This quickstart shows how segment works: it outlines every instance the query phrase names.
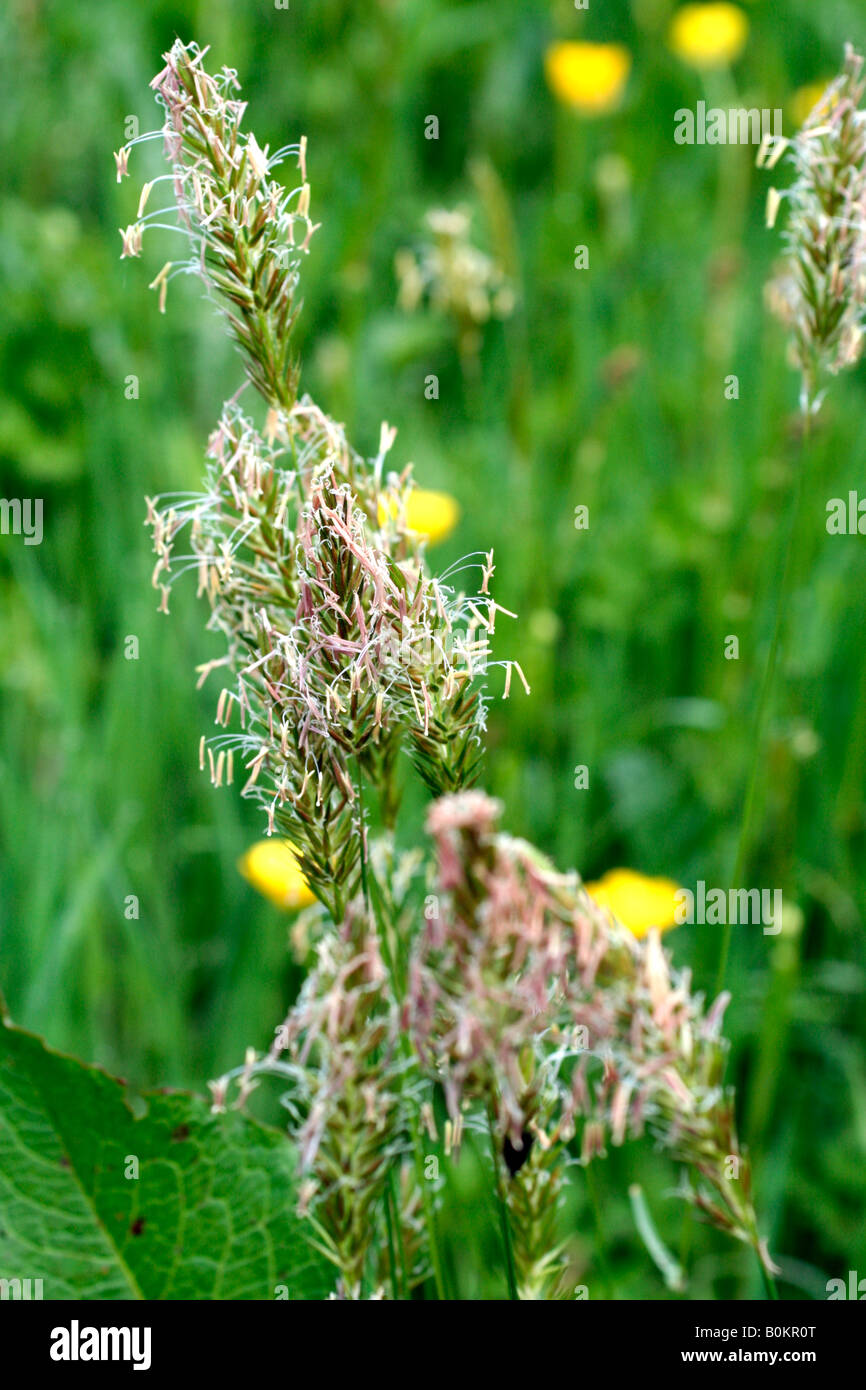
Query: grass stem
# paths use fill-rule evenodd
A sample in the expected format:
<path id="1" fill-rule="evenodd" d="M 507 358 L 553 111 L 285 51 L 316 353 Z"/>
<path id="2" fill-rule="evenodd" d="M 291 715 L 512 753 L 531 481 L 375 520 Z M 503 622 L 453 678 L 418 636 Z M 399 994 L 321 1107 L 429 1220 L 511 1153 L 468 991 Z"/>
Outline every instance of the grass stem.
<path id="1" fill-rule="evenodd" d="M 771 644 L 761 685 L 755 719 L 750 768 L 747 784 L 735 863 L 732 878 L 732 887 L 738 889 L 748 864 L 751 829 L 757 790 L 758 772 L 761 767 L 767 720 L 793 578 L 793 559 L 804 490 L 805 456 L 810 417 L 808 411 L 803 415 L 801 452 L 798 459 L 795 491 L 785 538 L 781 580 L 777 600 Z M 732 930 L 729 913 L 723 929 L 716 983 L 716 994 L 720 993 L 724 987 Z"/>
<path id="2" fill-rule="evenodd" d="M 506 1263 L 506 1269 L 509 1297 L 513 1301 L 519 1301 L 512 1243 L 507 1208 L 506 1196 L 503 1188 L 500 1157 L 496 1141 L 492 1114 L 488 1113 L 488 1125 L 490 1140 L 491 1155 L 493 1166 L 495 1190 L 499 1211 L 501 1231 Z"/>

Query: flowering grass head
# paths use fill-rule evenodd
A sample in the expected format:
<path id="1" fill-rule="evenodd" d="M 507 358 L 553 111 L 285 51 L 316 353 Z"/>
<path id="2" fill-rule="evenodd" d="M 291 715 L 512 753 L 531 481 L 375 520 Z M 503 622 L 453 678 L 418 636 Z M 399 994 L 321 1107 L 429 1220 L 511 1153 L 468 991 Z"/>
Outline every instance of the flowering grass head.
<path id="1" fill-rule="evenodd" d="M 454 1120 L 479 1097 L 488 1109 L 506 1157 L 537 1142 L 549 1161 L 578 1132 L 584 1163 L 647 1129 L 693 1176 L 687 1194 L 719 1228 L 753 1247 L 768 1268 L 769 1258 L 758 1236 L 746 1164 L 735 1135 L 730 1097 L 722 1083 L 725 1049 L 719 1031 L 728 996 L 721 996 L 710 1009 L 692 992 L 688 972 L 674 972 L 654 929 L 642 941 L 598 905 L 572 875 L 561 875 L 530 846 L 498 832 L 499 804 L 471 791 L 436 803 L 427 822 L 436 843 L 442 904 L 439 916 L 428 922 L 416 956 L 410 995 L 410 1021 L 420 1056 L 442 1082 Z M 741 1166 L 736 1182 L 728 1178 L 730 1155 Z M 517 1181 L 524 1165 L 510 1162 L 508 1167 Z"/>
<path id="2" fill-rule="evenodd" d="M 492 552 L 459 563 L 478 572 L 477 592 L 468 596 L 428 569 L 425 548 L 457 522 L 452 498 L 412 490 L 410 470 L 389 466 L 395 432 L 383 424 L 375 457 L 358 455 L 339 424 L 299 390 L 299 369 L 290 351 L 300 267 L 312 236 L 304 141 L 270 154 L 242 130 L 236 74 L 208 75 L 198 48 L 177 42 L 155 81 L 180 229 L 195 251 L 183 268 L 200 274 L 225 314 L 261 403 L 258 416 L 233 396 L 208 441 L 204 490 L 148 502 L 161 607 L 167 611 L 174 579 L 193 572 L 225 650 L 199 668 L 201 680 L 220 672 L 216 737 L 202 740 L 199 759 L 217 787 L 243 771 L 243 792 L 261 803 L 270 837 L 241 861 L 249 880 L 281 905 L 302 906 L 312 893 L 327 910 L 310 908 L 317 963 L 270 1049 L 213 1085 L 215 1108 L 223 1109 L 233 1076 L 242 1105 L 265 1073 L 281 1078 L 301 1175 L 300 1202 L 318 1245 L 339 1270 L 339 1298 L 381 1297 L 384 1270 L 396 1298 L 437 1265 L 433 1193 L 418 1175 L 421 1123 L 435 1136 L 433 1089 L 441 1085 L 449 1117 L 448 1153 L 458 1150 L 463 1121 L 489 1125 L 495 1180 L 521 1298 L 556 1297 L 562 1288 L 557 1220 L 566 1169 L 647 1130 L 693 1175 L 692 1196 L 712 1222 L 760 1250 L 746 1176 L 726 1186 L 722 1161 L 738 1153 L 719 1031 L 725 999 L 706 1011 L 684 972 L 674 972 L 659 943 L 669 886 L 639 884 L 643 916 L 624 926 L 570 875 L 559 874 L 532 846 L 500 832 L 500 805 L 473 787 L 480 765 L 490 644 L 501 609 L 491 595 Z M 496 312 L 502 279 L 468 244 L 466 219 L 445 213 L 431 224 L 439 259 L 414 270 L 466 328 Z M 427 821 L 434 848 L 436 890 L 419 913 L 420 852 L 397 851 L 398 760 L 405 752 L 434 799 Z M 300 185 L 287 194 L 270 173 L 289 153 L 297 156 Z M 124 254 L 141 255 L 147 190 L 123 242 Z M 516 677 L 529 689 L 518 662 L 506 661 L 503 697 Z M 155 277 L 162 305 L 172 269 Z M 126 175 L 128 154 L 121 151 L 116 172 Z"/>
<path id="3" fill-rule="evenodd" d="M 801 404 L 806 415 L 819 408 L 827 378 L 856 363 L 862 354 L 866 304 L 866 114 L 862 108 L 864 91 L 863 58 L 849 46 L 842 71 L 813 108 L 799 133 L 790 141 L 768 139 L 759 151 L 759 163 L 772 169 L 782 156 L 794 167 L 794 181 L 784 193 L 772 188 L 768 196 L 767 224 L 774 226 L 781 207 L 785 206 L 785 266 L 768 288 L 768 303 L 790 330 L 790 357 L 802 377 Z"/>
<path id="4" fill-rule="evenodd" d="M 317 963 L 261 1070 L 274 1070 L 292 1083 L 285 1100 L 299 1154 L 302 1211 L 309 1211 L 326 1235 L 326 1250 L 341 1275 L 340 1295 L 358 1298 L 368 1256 L 380 1235 L 381 1200 L 390 1165 L 406 1148 L 405 1100 L 400 1087 L 397 1018 L 377 935 L 360 903 L 353 903 L 337 935 L 320 941 Z"/>
<path id="5" fill-rule="evenodd" d="M 306 180 L 304 141 L 270 153 L 260 147 L 254 135 L 240 130 L 245 105 L 235 94 L 241 89 L 235 72 L 227 67 L 214 77 L 202 66 L 206 51 L 177 42 L 165 56 L 165 66 L 151 84 L 165 110 L 164 138 L 180 223 L 192 242 L 192 257 L 184 268 L 198 271 L 217 297 L 243 355 L 249 376 L 271 406 L 289 408 L 295 400 L 298 372 L 291 355 L 291 331 L 297 311 L 295 300 L 300 264 L 315 229 L 309 215 L 310 190 Z M 271 178 L 271 171 L 290 156 L 296 156 L 301 180 L 288 193 Z M 145 228 L 143 195 L 137 228 Z M 156 283 L 165 288 L 169 266 Z"/>
<path id="6" fill-rule="evenodd" d="M 504 269 L 497 260 L 474 244 L 471 237 L 471 215 L 466 208 L 434 209 L 427 214 L 426 224 L 431 237 L 415 251 L 404 249 L 397 253 L 395 268 L 399 284 L 399 304 L 410 313 L 425 299 L 434 311 L 452 319 L 456 326 L 460 350 L 464 355 L 477 353 L 480 345 L 480 329 L 492 318 L 507 319 L 514 311 L 515 294 Z"/>
<path id="7" fill-rule="evenodd" d="M 451 498 L 423 493 L 412 503 L 408 468 L 398 474 L 386 467 L 395 432 L 383 425 L 377 457 L 365 460 L 352 449 L 341 427 L 298 390 L 298 372 L 290 347 L 300 266 L 312 237 L 304 140 L 270 155 L 240 129 L 243 110 L 236 74 L 208 75 L 197 47 L 177 42 L 153 84 L 166 115 L 163 131 L 181 232 L 193 241 L 194 257 L 184 268 L 199 272 L 220 304 L 243 354 L 249 379 L 268 407 L 263 428 L 232 398 L 209 442 L 205 494 L 149 503 L 157 562 L 153 577 L 166 612 L 173 578 L 192 569 L 211 608 L 210 626 L 226 639 L 226 655 L 200 668 L 202 679 L 223 666 L 234 676 L 218 698 L 217 721 L 222 731 L 201 750 L 217 786 L 244 768 L 244 794 L 262 801 L 269 831 L 289 839 L 305 880 L 338 922 L 361 884 L 365 834 L 361 785 L 369 782 L 392 820 L 397 805 L 396 766 L 401 747 L 407 750 L 427 785 L 437 794 L 464 786 L 477 774 L 485 709 L 479 684 L 498 607 L 489 593 L 493 557 L 478 562 L 482 592 L 469 598 L 429 575 L 424 558 L 425 538 L 444 536 L 457 519 Z M 290 154 L 297 156 L 302 183 L 287 194 L 270 174 Z M 124 241 L 138 255 L 146 220 L 139 220 Z"/>

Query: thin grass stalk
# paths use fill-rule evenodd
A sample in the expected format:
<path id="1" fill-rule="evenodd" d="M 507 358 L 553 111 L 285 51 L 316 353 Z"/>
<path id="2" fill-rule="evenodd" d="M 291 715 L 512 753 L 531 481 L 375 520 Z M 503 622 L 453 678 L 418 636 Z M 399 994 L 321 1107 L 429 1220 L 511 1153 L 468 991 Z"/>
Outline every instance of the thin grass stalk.
<path id="1" fill-rule="evenodd" d="M 790 511 L 782 562 L 782 575 L 776 602 L 772 639 L 760 690 L 754 726 L 749 772 L 735 862 L 731 882 L 733 888 L 738 889 L 747 866 L 751 846 L 750 839 L 758 776 L 764 745 L 768 715 L 785 622 L 787 618 L 793 574 L 793 559 L 803 499 L 806 447 L 809 436 L 809 412 L 803 416 L 802 440 L 794 499 Z M 724 989 L 733 926 L 728 919 L 723 927 L 715 989 L 717 995 Z"/>
<path id="2" fill-rule="evenodd" d="M 490 1142 L 491 1158 L 493 1166 L 495 1198 L 498 1208 L 502 1240 L 505 1257 L 507 1281 L 510 1301 L 519 1301 L 514 1256 L 508 1215 L 507 1204 L 503 1187 L 500 1160 L 496 1139 L 493 1114 L 488 1112 L 488 1126 Z"/>

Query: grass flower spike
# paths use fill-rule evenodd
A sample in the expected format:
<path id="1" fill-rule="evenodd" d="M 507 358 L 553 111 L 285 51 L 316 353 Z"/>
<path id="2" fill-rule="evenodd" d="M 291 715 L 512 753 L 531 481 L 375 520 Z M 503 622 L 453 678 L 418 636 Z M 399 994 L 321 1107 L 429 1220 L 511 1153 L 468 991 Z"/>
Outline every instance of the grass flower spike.
<path id="1" fill-rule="evenodd" d="M 426 296 L 432 309 L 450 317 L 456 325 L 459 347 L 464 356 L 477 353 L 480 343 L 480 328 L 492 318 L 507 319 L 514 310 L 515 296 L 504 270 L 495 259 L 474 245 L 470 237 L 470 215 L 464 208 L 434 209 L 425 218 L 433 239 L 420 247 L 417 253 L 407 250 L 398 252 L 395 262 L 401 307 L 412 312 Z"/>
<path id="2" fill-rule="evenodd" d="M 231 330 L 244 355 L 248 374 L 271 406 L 290 408 L 295 398 L 297 375 L 290 349 L 299 267 L 315 228 L 309 217 L 310 189 L 305 180 L 305 145 L 288 146 L 269 156 L 252 134 L 244 136 L 240 130 L 245 104 L 232 95 L 240 89 L 236 74 L 227 68 L 216 78 L 204 71 L 202 51 L 176 43 L 152 85 L 166 110 L 165 148 L 173 166 L 174 190 L 182 222 L 193 241 L 195 262 L 221 301 Z M 289 194 L 270 178 L 270 171 L 291 154 L 297 157 L 301 182 Z"/>
<path id="3" fill-rule="evenodd" d="M 792 141 L 767 141 L 758 159 L 771 169 L 784 154 L 795 170 L 795 181 L 784 194 L 772 188 L 768 198 L 768 224 L 773 226 L 783 205 L 785 210 L 786 265 L 767 291 L 770 305 L 791 331 L 791 362 L 800 371 L 802 383 L 801 401 L 806 414 L 819 408 L 825 379 L 857 361 L 862 353 L 864 320 L 866 316 L 866 114 L 861 107 L 864 93 L 863 58 L 848 46 L 843 71 L 813 107 L 798 135 Z"/>
<path id="4" fill-rule="evenodd" d="M 721 996 L 709 1011 L 691 990 L 688 973 L 673 974 L 655 930 L 642 943 L 594 902 L 573 876 L 561 875 L 531 846 L 498 833 L 499 804 L 479 792 L 471 792 L 437 802 L 427 824 L 436 841 L 443 910 L 428 923 L 416 956 L 410 992 L 410 1023 L 420 1056 L 443 1085 L 455 1123 L 474 1101 L 487 1109 L 509 1177 L 508 1203 L 515 1226 L 515 1247 L 522 1297 L 538 1298 L 537 1269 L 557 1204 L 565 1147 L 577 1131 L 584 1163 L 646 1129 L 693 1175 L 685 1194 L 717 1227 L 752 1247 L 768 1272 L 773 1266 L 757 1231 L 748 1166 L 736 1140 L 730 1096 L 722 1084 L 725 1049 L 719 1031 L 728 996 Z M 543 1263 L 545 1292 L 554 1269 Z M 730 1158 L 736 1158 L 736 1179 L 730 1178 Z"/>
<path id="5" fill-rule="evenodd" d="M 768 1270 L 724 1079 L 723 996 L 709 1010 L 661 949 L 676 885 L 618 871 L 587 892 L 575 875 L 561 875 L 535 848 L 500 831 L 500 805 L 477 789 L 486 712 L 484 682 L 497 664 L 503 669 L 502 697 L 526 680 L 518 662 L 490 660 L 497 617 L 493 552 L 481 552 L 437 579 L 428 568 L 426 548 L 450 533 L 460 515 L 453 497 L 413 488 L 410 469 L 388 466 L 396 432 L 384 423 L 374 458 L 361 457 L 337 422 L 304 394 L 290 344 L 300 272 L 313 232 L 304 140 L 270 154 L 242 126 L 236 74 L 208 75 L 199 48 L 176 42 L 153 84 L 165 112 L 164 137 L 181 234 L 192 242 L 192 257 L 157 273 L 161 308 L 173 273 L 196 273 L 219 305 L 243 358 L 251 400 L 229 399 L 207 444 L 203 491 L 148 501 L 161 610 L 167 611 L 175 578 L 194 573 L 223 653 L 199 667 L 200 683 L 217 674 L 216 735 L 200 740 L 199 763 L 217 787 L 236 781 L 261 806 L 269 837 L 248 850 L 239 867 L 253 885 L 282 908 L 310 907 L 295 931 L 299 958 L 316 963 L 272 1045 L 212 1085 L 215 1111 L 224 1110 L 233 1080 L 241 1107 L 265 1075 L 281 1081 L 300 1174 L 299 1204 L 313 1243 L 336 1269 L 338 1299 L 407 1298 L 430 1277 L 446 1296 L 437 1224 L 445 1183 L 428 1173 L 423 1134 L 437 1142 L 436 1105 L 448 1111 L 444 1159 L 457 1161 L 463 1127 L 483 1128 L 489 1144 L 509 1293 L 528 1300 L 568 1297 L 561 1201 L 570 1170 L 647 1131 L 687 1173 L 687 1195 L 715 1226 L 752 1247 Z M 430 221 L 435 247 L 403 263 L 404 294 L 426 294 L 457 321 L 463 339 L 514 301 L 497 265 L 471 246 L 464 214 L 440 213 Z M 432 798 L 426 821 L 433 848 L 405 848 L 397 838 L 405 754 Z M 150 185 L 145 186 L 136 220 L 123 235 L 123 255 L 141 255 Z M 270 175 L 290 155 L 298 161 L 298 185 L 287 193 Z M 475 594 L 456 590 L 448 576 L 468 567 L 479 573 Z"/>
<path id="6" fill-rule="evenodd" d="M 268 406 L 264 431 L 231 400 L 209 442 L 206 494 L 148 506 L 157 559 L 154 575 L 166 611 L 174 574 L 192 569 L 211 608 L 211 625 L 227 639 L 227 656 L 200 669 L 202 678 L 224 665 L 236 678 L 219 696 L 217 718 L 224 731 L 200 754 L 217 786 L 244 767 L 244 794 L 262 801 L 269 829 L 290 840 L 307 883 L 339 923 L 362 880 L 363 837 L 360 780 L 367 779 L 393 816 L 397 757 L 404 744 L 433 792 L 453 791 L 473 778 L 478 765 L 485 708 L 475 679 L 486 669 L 487 642 L 497 611 L 488 589 L 493 559 L 481 566 L 484 592 L 469 600 L 428 576 L 423 559 L 423 535 L 400 500 L 408 490 L 408 472 L 385 473 L 394 433 L 383 425 L 379 454 L 368 462 L 354 452 L 339 426 L 307 398 L 297 399 L 298 371 L 289 352 L 299 268 L 312 234 L 303 141 L 271 156 L 239 129 L 243 110 L 233 72 L 216 79 L 205 73 L 199 50 L 176 43 L 154 85 L 167 114 L 164 130 L 181 226 L 196 250 L 186 269 L 199 273 L 219 301 L 243 355 L 248 377 Z M 287 195 L 268 171 L 290 153 L 298 158 L 303 183 Z M 189 547 L 173 571 L 180 534 L 188 533 Z M 443 534 L 448 520 L 440 502 L 437 527 Z"/>
<path id="7" fill-rule="evenodd" d="M 391 1163 L 407 1148 L 406 1129 L 401 1119 L 402 1098 L 395 1008 L 388 995 L 387 974 L 375 932 L 370 929 L 362 905 L 352 905 L 336 939 L 326 938 L 319 946 L 319 962 L 279 1035 L 270 1058 L 258 1070 L 271 1070 L 293 1083 L 285 1098 L 290 1117 L 290 1131 L 297 1144 L 302 1176 L 301 1207 L 311 1215 L 328 1255 L 340 1272 L 339 1297 L 359 1299 L 369 1256 L 381 1235 L 380 1205 Z M 278 1064 L 283 1048 L 288 1060 Z"/>

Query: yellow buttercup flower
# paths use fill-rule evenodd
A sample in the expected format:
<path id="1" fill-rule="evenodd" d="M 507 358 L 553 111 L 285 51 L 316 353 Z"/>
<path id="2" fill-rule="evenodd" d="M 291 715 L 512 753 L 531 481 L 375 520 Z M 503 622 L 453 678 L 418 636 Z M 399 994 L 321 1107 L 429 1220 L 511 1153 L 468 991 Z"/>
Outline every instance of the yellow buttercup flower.
<path id="1" fill-rule="evenodd" d="M 812 112 L 819 104 L 823 105 L 822 100 L 825 96 L 829 82 L 816 82 L 801 87 L 792 96 L 789 104 L 795 127 L 801 127 Z M 828 100 L 827 105 L 828 111 L 830 104 Z"/>
<path id="2" fill-rule="evenodd" d="M 273 837 L 258 842 L 251 846 L 238 862 L 239 871 L 255 889 L 277 906 L 285 910 L 298 909 L 312 904 L 316 899 L 303 876 L 295 853 L 287 842 L 277 837 Z"/>
<path id="3" fill-rule="evenodd" d="M 677 894 L 680 890 L 676 883 L 666 878 L 651 878 L 629 869 L 615 869 L 606 873 L 598 882 L 585 884 L 586 891 L 599 906 L 607 909 L 638 938 L 644 937 L 653 926 L 663 931 L 676 925 Z"/>
<path id="4" fill-rule="evenodd" d="M 724 2 L 712 3 L 692 3 L 684 5 L 675 14 L 670 25 L 669 42 L 672 50 L 684 61 L 698 68 L 712 68 L 724 66 L 735 61 L 742 52 L 749 34 L 749 21 L 744 12 L 736 5 Z"/>
<path id="5" fill-rule="evenodd" d="M 621 45 L 566 41 L 560 41 L 549 46 L 545 56 L 545 68 L 548 84 L 554 95 L 565 104 L 586 115 L 601 115 L 615 109 L 620 102 L 630 72 L 632 60 L 629 51 Z"/>
<path id="6" fill-rule="evenodd" d="M 447 493 L 432 490 L 414 489 L 409 494 L 406 511 L 408 528 L 426 536 L 431 544 L 444 540 L 456 527 L 460 514 L 460 508 L 455 499 Z"/>
<path id="7" fill-rule="evenodd" d="M 438 491 L 413 488 L 409 493 L 406 500 L 405 520 L 407 529 L 417 532 L 426 538 L 431 545 L 446 539 L 454 531 L 460 516 L 460 506 L 450 494 Z M 383 498 L 378 505 L 379 524 L 384 525 L 389 515 L 393 518 L 396 514 L 396 503 L 392 501 L 386 502 Z"/>

